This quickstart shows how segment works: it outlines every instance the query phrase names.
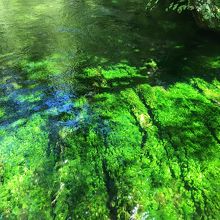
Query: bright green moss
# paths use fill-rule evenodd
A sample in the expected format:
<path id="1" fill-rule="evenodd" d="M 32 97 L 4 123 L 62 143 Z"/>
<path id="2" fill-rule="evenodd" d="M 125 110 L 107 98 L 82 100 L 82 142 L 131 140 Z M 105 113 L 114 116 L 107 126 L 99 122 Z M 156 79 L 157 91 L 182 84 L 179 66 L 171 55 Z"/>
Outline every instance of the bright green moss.
<path id="1" fill-rule="evenodd" d="M 58 219 L 65 219 L 71 216 L 77 219 L 94 219 L 98 218 L 103 219 L 107 219 L 109 214 L 106 205 L 107 196 L 104 179 L 101 159 L 102 157 L 102 147 L 101 149 L 102 142 L 95 132 L 93 128 L 90 128 L 87 139 L 86 141 L 82 132 L 76 131 L 70 131 L 62 134 L 65 148 L 63 150 L 62 155 L 63 161 L 57 163 L 58 172 L 57 175 L 57 180 L 59 180 L 58 189 L 56 193 L 55 212 Z"/>
<path id="2" fill-rule="evenodd" d="M 89 68 L 85 70 L 84 74 L 88 77 L 103 77 L 107 80 L 116 78 L 129 77 L 135 76 L 138 75 L 138 71 L 137 68 L 133 67 L 130 66 L 124 63 L 120 63 L 118 64 L 113 66 L 106 69 L 100 68 L 102 67 L 94 68 Z"/>
<path id="3" fill-rule="evenodd" d="M 137 69 L 135 67 L 131 67 L 126 64 L 120 63 L 122 64 L 118 64 L 108 70 L 103 70 L 102 72 L 103 76 L 107 79 L 119 78 L 126 77 L 131 77 L 137 75 L 138 75 Z"/>
<path id="4" fill-rule="evenodd" d="M 139 207 L 136 216 L 140 217 L 146 215 L 158 219 L 166 217 L 170 219 L 185 218 L 190 219 L 199 215 L 208 216 L 216 216 L 218 212 L 212 213 L 210 208 L 205 207 L 204 188 L 204 177 L 209 183 L 206 187 L 213 191 L 212 184 L 204 174 L 203 169 L 208 163 L 206 161 L 215 160 L 213 152 L 220 148 L 209 127 L 215 128 L 217 133 L 216 121 L 220 113 L 216 106 L 212 104 L 209 99 L 215 95 L 206 96 L 192 86 L 186 83 L 178 83 L 165 90 L 163 87 L 152 87 L 146 84 L 140 86 L 136 89 L 125 89 L 118 96 L 107 94 L 97 95 L 95 99 L 103 101 L 96 103 L 95 111 L 102 117 L 110 120 L 111 132 L 107 137 L 108 149 L 109 153 L 105 154 L 112 177 L 117 185 L 117 197 L 122 199 L 122 203 L 118 200 L 114 200 L 114 206 L 117 208 L 119 217 L 130 215 L 132 208 Z M 148 137 L 142 146 L 143 138 L 144 134 Z M 125 207 L 126 212 L 120 211 L 121 207 Z M 133 198 L 132 203 L 126 196 Z M 141 154 L 143 162 L 138 159 Z M 120 160 L 128 162 L 121 164 Z M 120 197 L 120 192 L 123 192 L 123 197 Z M 140 140 L 134 138 L 138 135 Z M 218 115 L 212 115 L 213 111 Z M 135 131 L 133 127 L 139 129 Z M 199 157 L 204 162 L 199 161 Z M 133 121 L 134 125 L 129 123 Z"/>
<path id="5" fill-rule="evenodd" d="M 77 75 L 79 81 L 86 78 L 98 83 L 95 87 L 91 82 L 92 93 L 74 99 L 74 107 L 78 112 L 77 116 L 69 113 L 61 114 L 53 108 L 31 116 L 27 119 L 21 118 L 11 123 L 9 129 L 0 129 L 2 141 L 0 164 L 0 178 L 5 180 L 1 182 L 0 195 L 3 201 L 0 205 L 0 209 L 4 218 L 32 218 L 39 216 L 44 219 L 65 219 L 69 218 L 80 219 L 127 219 L 131 218 L 140 219 L 146 218 L 153 219 L 170 219 L 215 218 L 219 213 L 219 193 L 214 193 L 219 187 L 219 162 L 218 157 L 220 148 L 219 144 L 220 130 L 218 125 L 220 121 L 220 112 L 218 101 L 219 81 L 215 80 L 210 83 L 198 78 L 192 79 L 188 82 L 175 83 L 167 88 L 160 86 L 151 86 L 139 72 L 138 68 L 130 67 L 126 64 L 120 64 L 104 69 L 100 67 L 85 70 L 83 75 Z M 40 91 L 29 94 L 19 95 L 15 99 L 22 103 L 36 103 L 42 100 L 43 95 Z M 57 115 L 60 122 L 77 119 L 77 127 L 65 126 L 56 127 L 56 132 L 51 134 L 54 127 L 50 123 L 55 121 Z"/>
<path id="6" fill-rule="evenodd" d="M 216 102 L 216 104 L 220 103 L 220 88 L 217 80 L 214 80 L 213 83 L 208 83 L 201 79 L 197 78 L 198 79 L 195 79 L 191 82 L 194 84 L 201 90 L 202 90 L 203 94 L 209 99 Z"/>
<path id="7" fill-rule="evenodd" d="M 1 158 L 3 170 L 4 181 L 0 189 L 1 201 L 0 208 L 3 218 L 8 218 L 12 219 L 19 218 L 32 218 L 38 216 L 45 219 L 50 219 L 51 215 L 50 208 L 50 195 L 51 191 L 50 184 L 53 177 L 48 172 L 50 169 L 51 163 L 51 159 L 47 158 L 46 152 L 48 145 L 48 136 L 45 130 L 45 120 L 39 116 L 35 115 L 26 123 L 27 124 L 16 131 L 11 131 L 9 130 L 5 132 L 4 137 L 1 133 Z"/>

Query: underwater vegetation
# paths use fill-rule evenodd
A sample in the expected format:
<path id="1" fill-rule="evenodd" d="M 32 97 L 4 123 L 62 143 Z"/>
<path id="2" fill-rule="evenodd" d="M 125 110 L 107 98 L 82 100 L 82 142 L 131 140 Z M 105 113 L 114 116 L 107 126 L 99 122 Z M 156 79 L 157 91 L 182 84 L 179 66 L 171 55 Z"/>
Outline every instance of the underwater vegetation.
<path id="1" fill-rule="evenodd" d="M 155 61 L 150 60 L 140 67 L 133 67 L 124 62 L 106 67 L 101 66 L 84 69 L 74 77 L 80 87 L 78 91 L 81 96 L 71 95 L 68 90 L 57 87 L 53 88 L 35 83 L 35 77 L 47 74 L 49 78 L 56 77 L 55 70 L 45 71 L 45 63 L 22 63 L 21 67 L 26 77 L 31 79 L 25 87 L 17 78 L 16 83 L 12 80 L 4 83 L 1 88 L 1 93 L 8 94 L 0 99 L 3 104 L 0 110 L 1 119 L 0 134 L 1 147 L 0 152 L 0 219 L 218 219 L 219 214 L 220 188 L 219 174 L 220 126 L 220 82 L 214 78 L 209 82 L 199 77 L 187 78 L 182 82 L 176 82 L 167 86 L 150 84 L 152 75 L 156 73 L 158 67 Z M 89 87 L 84 88 L 83 80 L 87 80 Z"/>
<path id="2" fill-rule="evenodd" d="M 82 1 L 64 0 L 22 1 L 18 0 L 0 1 L 0 197 L 0 220 L 68 220 L 72 219 L 97 220 L 218 220 L 220 215 L 220 47 L 218 34 L 209 30 L 199 29 L 192 15 L 196 10 L 203 15 L 218 9 L 209 7 L 213 3 L 209 0 L 207 7 L 191 8 L 188 0 L 169 5 L 175 1 L 147 1 L 159 5 L 150 11 L 146 9 L 147 2 L 136 0 L 86 0 Z M 197 23 L 209 25 L 217 20 L 209 20 Z"/>

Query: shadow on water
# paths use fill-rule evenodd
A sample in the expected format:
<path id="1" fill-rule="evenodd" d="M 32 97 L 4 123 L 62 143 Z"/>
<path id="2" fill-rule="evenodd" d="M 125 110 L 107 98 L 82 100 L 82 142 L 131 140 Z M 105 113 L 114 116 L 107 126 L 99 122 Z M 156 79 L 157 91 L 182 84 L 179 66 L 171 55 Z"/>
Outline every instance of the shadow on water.
<path id="1" fill-rule="evenodd" d="M 168 56 L 164 59 L 160 61 L 162 72 L 159 76 L 162 80 L 168 83 L 174 83 L 179 81 L 183 81 L 188 78 L 198 77 L 210 82 L 214 79 L 220 79 L 219 45 L 218 40 L 219 42 L 219 34 L 201 30 L 197 30 L 195 35 L 187 40 L 184 44 L 170 50 Z"/>

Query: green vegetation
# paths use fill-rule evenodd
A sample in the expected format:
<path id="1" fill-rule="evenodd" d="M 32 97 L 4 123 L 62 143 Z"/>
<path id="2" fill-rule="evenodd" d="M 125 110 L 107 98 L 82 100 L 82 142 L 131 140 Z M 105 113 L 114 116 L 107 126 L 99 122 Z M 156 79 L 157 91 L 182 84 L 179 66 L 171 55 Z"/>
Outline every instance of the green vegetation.
<path id="1" fill-rule="evenodd" d="M 220 55 L 219 38 L 207 31 L 204 35 L 187 14 L 166 13 L 164 8 L 179 12 L 187 10 L 211 13 L 210 4 L 216 9 L 209 1 L 148 1 L 150 7 L 158 3 L 158 7 L 151 11 L 145 12 L 146 1 L 130 0 L 103 1 L 99 0 L 69 1 L 22 1 L 14 0 L 6 3 L 0 0 L 0 183 L 0 220 L 53 220 L 87 219 L 96 220 L 174 220 L 209 219 L 218 220 L 220 215 L 220 79 Z M 218 17 L 202 17 L 203 22 L 215 22 Z M 203 7 L 206 2 L 208 7 Z"/>
<path id="2" fill-rule="evenodd" d="M 95 93 L 92 97 L 75 100 L 75 108 L 81 108 L 80 122 L 83 126 L 78 129 L 62 126 L 58 128 L 55 143 L 50 136 L 50 111 L 35 114 L 25 121 L 21 119 L 13 123 L 7 129 L 1 128 L 1 185 L 0 192 L 1 198 L 0 211 L 3 219 L 37 219 L 66 219 L 70 216 L 75 219 L 127 219 L 131 218 L 138 219 L 178 219 L 207 218 L 216 219 L 219 214 L 219 169 L 220 131 L 219 127 L 220 111 L 220 92 L 219 81 L 214 80 L 210 84 L 199 78 L 192 78 L 187 82 L 177 83 L 165 89 L 160 86 L 150 86 L 147 82 L 130 87 L 128 83 L 137 78 L 148 78 L 144 75 L 143 67 L 137 68 L 122 64 L 118 64 L 107 69 L 99 68 L 86 69 L 81 77 L 85 77 L 97 83 L 98 76 L 100 84 L 93 84 Z M 36 93 L 22 98 L 18 96 L 18 100 L 33 103 L 37 101 L 40 94 Z M 153 61 L 148 61 L 146 72 L 157 67 Z M 59 119 L 67 121 L 73 117 L 69 114 L 65 114 Z M 90 103 L 90 111 L 84 109 Z"/>

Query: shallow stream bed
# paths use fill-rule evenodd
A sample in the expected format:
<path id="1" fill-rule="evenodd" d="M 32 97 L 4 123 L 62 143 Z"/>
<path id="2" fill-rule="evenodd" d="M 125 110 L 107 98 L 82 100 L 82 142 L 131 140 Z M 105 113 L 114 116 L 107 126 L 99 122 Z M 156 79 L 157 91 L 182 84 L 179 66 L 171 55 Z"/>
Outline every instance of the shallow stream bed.
<path id="1" fill-rule="evenodd" d="M 197 28 L 190 14 L 177 15 L 165 12 L 162 6 L 151 12 L 145 12 L 145 1 L 131 0 L 112 1 L 96 0 L 58 0 L 52 1 L 22 0 L 0 1 L 0 219 L 112 219 L 132 220 L 141 219 L 218 219 L 220 215 L 220 159 L 220 50 L 219 35 L 202 31 Z"/>

